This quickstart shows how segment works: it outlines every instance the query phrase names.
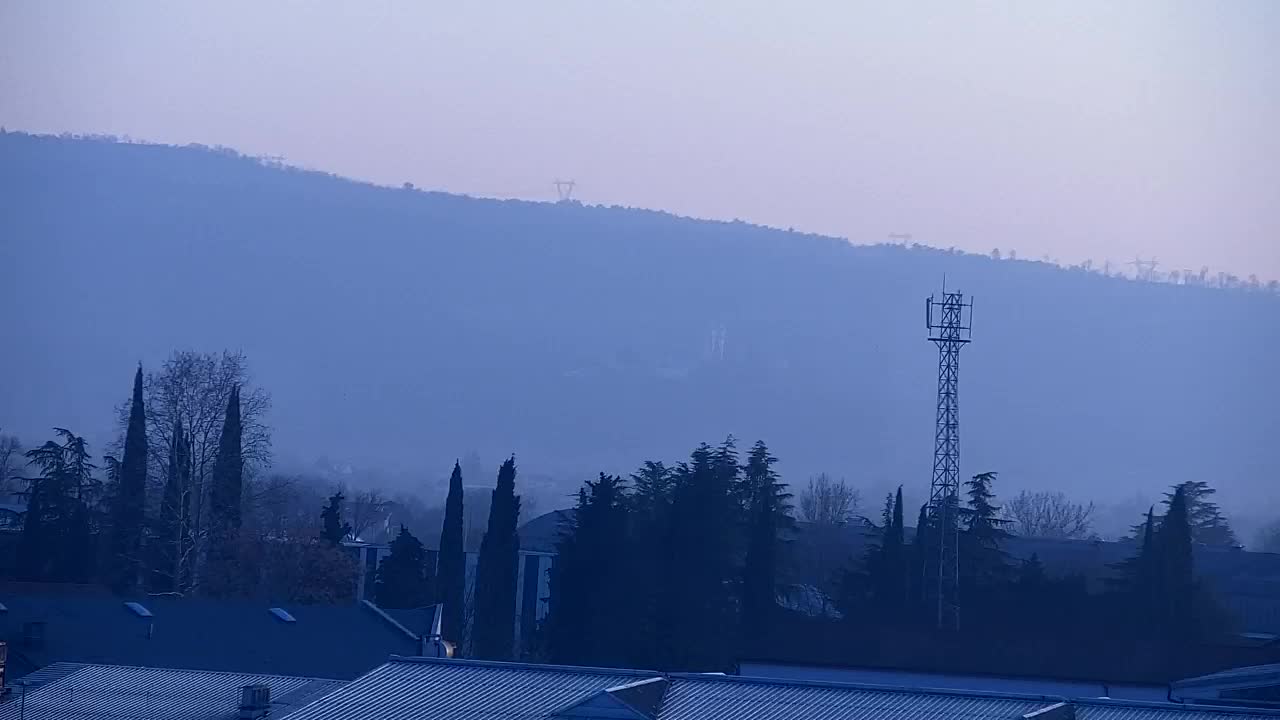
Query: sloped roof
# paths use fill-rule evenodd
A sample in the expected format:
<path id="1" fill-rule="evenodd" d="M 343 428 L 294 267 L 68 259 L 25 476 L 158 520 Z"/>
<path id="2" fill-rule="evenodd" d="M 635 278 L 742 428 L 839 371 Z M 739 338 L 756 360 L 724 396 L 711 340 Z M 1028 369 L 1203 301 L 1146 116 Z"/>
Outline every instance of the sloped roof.
<path id="1" fill-rule="evenodd" d="M 297 622 L 283 622 L 269 611 L 272 602 L 136 596 L 122 597 L 90 589 L 64 588 L 60 591 L 17 583 L 0 584 L 0 601 L 9 611 L 0 613 L 0 638 L 8 640 L 11 665 L 19 671 L 58 662 L 93 663 L 217 671 L 272 673 L 296 676 L 351 679 L 385 662 L 390 655 L 417 652 L 417 641 L 370 609 L 355 605 L 290 605 L 285 608 Z M 30 648 L 21 641 L 25 622 L 45 621 L 43 646 Z M 140 617 L 123 605 L 127 601 L 140 602 L 153 616 Z"/>
<path id="2" fill-rule="evenodd" d="M 47 669 L 47 675 L 58 677 L 36 688 L 15 687 L 13 692 L 22 696 L 19 701 L 0 704 L 0 720 L 16 720 L 20 717 L 43 720 L 115 720 L 119 718 L 146 718 L 150 720 L 235 720 L 242 686 L 263 683 L 271 688 L 271 718 L 283 718 L 304 705 L 343 686 L 343 681 L 261 674 L 232 673 L 87 664 L 58 663 Z"/>
<path id="3" fill-rule="evenodd" d="M 438 660 L 419 658 L 396 658 L 345 687 L 298 712 L 289 720 L 433 720 L 440 718 L 463 720 L 504 720 L 518 718 L 541 718 L 603 690 L 657 675 L 652 672 L 458 660 Z"/>
<path id="4" fill-rule="evenodd" d="M 1078 720 L 1277 720 L 1280 711 L 1097 699 L 1067 699 L 1063 697 L 940 690 L 683 673 L 667 674 L 649 671 L 394 657 L 389 663 L 291 715 L 289 720 L 424 720 L 438 718 L 504 720 L 557 717 L 602 719 L 647 717 L 656 720 L 745 720 L 785 718 L 792 720 L 920 720 L 965 718 L 969 720 L 1018 720 L 1026 714 L 1065 701 L 1075 706 Z M 643 704 L 609 702 L 637 687 L 656 691 L 645 695 Z"/>

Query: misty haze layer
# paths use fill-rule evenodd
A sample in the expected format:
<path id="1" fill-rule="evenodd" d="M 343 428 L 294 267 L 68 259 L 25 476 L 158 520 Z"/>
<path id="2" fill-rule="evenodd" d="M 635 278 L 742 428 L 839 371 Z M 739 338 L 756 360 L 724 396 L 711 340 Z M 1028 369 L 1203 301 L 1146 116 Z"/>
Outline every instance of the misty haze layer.
<path id="1" fill-rule="evenodd" d="M 125 398 L 135 362 L 155 369 L 173 349 L 244 350 L 257 383 L 272 392 L 276 455 L 285 464 L 328 458 L 436 477 L 473 448 L 491 460 L 515 451 L 523 468 L 575 480 L 598 471 L 626 472 L 647 458 L 678 459 L 700 440 L 764 438 L 792 483 L 818 470 L 873 484 L 902 484 L 922 495 L 931 468 L 937 352 L 925 338 L 923 298 L 946 283 L 976 296 L 974 341 L 961 359 L 962 473 L 999 470 L 1002 489 L 1059 487 L 1082 499 L 1118 499 L 1190 479 L 1209 479 L 1228 508 L 1273 497 L 1280 383 L 1270 360 L 1280 355 L 1280 298 L 1273 294 L 1142 283 L 1039 263 L 889 246 L 854 247 L 842 240 L 631 209 L 489 200 L 370 186 L 207 151 L 10 135 L 0 136 L 0 306 L 5 307 L 5 350 L 0 355 L 0 425 L 32 444 L 57 424 L 103 443 L 115 437 L 115 407 Z"/>

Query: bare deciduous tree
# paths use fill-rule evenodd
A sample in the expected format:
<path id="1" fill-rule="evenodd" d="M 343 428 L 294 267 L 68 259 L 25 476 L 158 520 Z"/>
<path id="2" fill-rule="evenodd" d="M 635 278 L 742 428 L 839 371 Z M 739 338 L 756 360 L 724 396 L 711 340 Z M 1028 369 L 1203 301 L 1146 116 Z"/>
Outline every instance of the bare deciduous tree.
<path id="1" fill-rule="evenodd" d="M 252 482 L 258 472 L 270 465 L 270 430 L 265 424 L 265 415 L 270 407 L 270 396 L 264 389 L 250 387 L 246 357 L 238 352 L 207 353 L 192 351 L 175 351 L 159 370 L 148 373 L 144 381 L 149 462 L 148 475 L 150 492 L 157 502 L 171 462 L 173 429 L 177 420 L 181 420 L 187 444 L 187 466 L 180 474 L 189 486 L 182 489 L 188 499 L 186 532 L 192 544 L 192 551 L 183 555 L 189 560 L 181 573 L 190 578 L 191 587 L 199 585 L 198 567 L 204 554 L 207 537 L 207 499 L 228 399 L 232 390 L 239 387 L 241 400 L 242 451 L 247 481 Z M 126 401 L 118 408 L 121 428 L 127 425 L 129 405 Z"/>
<path id="2" fill-rule="evenodd" d="M 351 527 L 351 538 L 356 539 L 362 539 L 369 530 L 386 520 L 390 504 L 379 489 L 368 489 L 353 494 L 346 503 L 346 519 Z"/>
<path id="3" fill-rule="evenodd" d="M 799 502 L 801 519 L 813 523 L 823 525 L 841 525 L 856 516 L 860 500 L 860 493 L 846 483 L 843 479 L 835 481 L 827 473 L 821 473 L 810 478 L 808 485 L 800 494 Z"/>
<path id="4" fill-rule="evenodd" d="M 1086 505 L 1070 501 L 1062 492 L 1031 492 L 1024 490 L 1004 504 L 1003 517 L 1010 522 L 1009 531 L 1018 536 L 1066 539 L 1086 538 L 1090 533 L 1095 506 L 1092 502 Z"/>
<path id="5" fill-rule="evenodd" d="M 1257 538 L 1257 551 L 1273 553 L 1280 553 L 1280 520 L 1275 520 L 1262 528 L 1259 532 Z"/>
<path id="6" fill-rule="evenodd" d="M 22 454 L 22 446 L 16 436 L 0 433 L 0 496 L 10 495 L 14 488 L 10 484 L 17 474 Z"/>

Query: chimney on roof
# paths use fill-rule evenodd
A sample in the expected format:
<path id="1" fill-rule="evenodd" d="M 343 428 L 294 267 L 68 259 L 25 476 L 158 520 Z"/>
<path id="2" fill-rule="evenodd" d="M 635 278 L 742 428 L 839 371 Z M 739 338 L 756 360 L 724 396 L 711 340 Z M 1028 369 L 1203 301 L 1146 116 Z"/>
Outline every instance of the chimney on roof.
<path id="1" fill-rule="evenodd" d="M 433 608 L 433 618 L 429 634 L 422 638 L 422 648 L 421 653 L 423 657 L 450 658 L 454 656 L 454 645 L 442 638 L 442 618 L 443 604 L 435 604 Z"/>
<path id="2" fill-rule="evenodd" d="M 241 693 L 238 712 L 238 720 L 255 720 L 266 717 L 270 710 L 271 703 L 270 692 L 270 686 L 263 684 L 244 685 L 240 689 Z"/>
<path id="3" fill-rule="evenodd" d="M 1023 720 L 1075 720 L 1076 716 L 1075 707 L 1071 702 L 1059 702 L 1057 703 L 1022 715 Z"/>

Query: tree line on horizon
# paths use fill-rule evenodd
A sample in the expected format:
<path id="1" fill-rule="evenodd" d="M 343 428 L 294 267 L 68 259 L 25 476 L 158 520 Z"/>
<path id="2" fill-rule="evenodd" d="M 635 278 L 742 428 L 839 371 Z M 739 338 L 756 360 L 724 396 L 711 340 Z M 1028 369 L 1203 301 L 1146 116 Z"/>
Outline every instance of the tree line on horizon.
<path id="1" fill-rule="evenodd" d="M 402 524 L 376 574 L 374 601 L 390 609 L 443 604 L 443 635 L 469 657 L 547 659 L 556 663 L 721 671 L 793 618 L 778 601 L 788 545 L 799 531 L 788 486 L 774 469 L 777 460 L 760 440 L 741 459 L 732 435 L 716 447 L 701 443 L 683 463 L 646 462 L 628 478 L 603 473 L 579 488 L 575 510 L 565 515 L 550 576 L 549 616 L 528 643 L 516 644 L 515 609 L 521 502 L 514 456 L 502 463 L 490 499 L 473 587 L 467 587 L 464 487 L 460 462 L 451 472 L 434 563 L 414 533 Z M 274 526 L 255 513 L 255 472 L 269 459 L 269 440 L 261 416 L 270 398 L 247 384 L 243 356 L 175 353 L 160 371 L 147 376 L 139 366 L 122 417 L 120 453 L 103 456 L 106 482 L 99 480 L 86 441 L 67 429 L 24 455 L 35 474 L 23 479 L 28 510 L 18 549 L 18 578 L 54 582 L 102 582 L 117 590 L 233 597 L 281 595 L 299 603 L 351 600 L 356 580 L 354 560 L 340 545 L 357 536 L 341 489 L 307 512 L 310 523 Z M 1119 641 L 1157 643 L 1173 658 L 1230 622 L 1194 575 L 1192 544 L 1232 545 L 1237 541 L 1203 480 L 1177 484 L 1134 530 L 1136 555 L 1114 567 L 1105 592 L 1091 592 L 1081 578 L 1051 576 L 1037 556 L 1014 562 L 1002 548 L 1013 524 L 1071 536 L 1087 526 L 1087 508 L 1020 494 L 1012 516 L 996 503 L 994 472 L 975 475 L 966 485 L 966 503 L 957 510 L 960 545 L 960 603 L 964 625 L 997 637 L 1039 630 L 1050 615 L 1065 628 L 1103 628 Z M 933 624 L 931 578 L 939 522 L 921 506 L 913 538 L 907 538 L 901 487 L 887 497 L 879 521 L 855 521 L 874 541 L 842 571 L 834 601 L 844 624 L 881 631 L 929 632 Z M 857 492 L 820 477 L 800 494 L 800 513 L 808 522 L 851 523 Z"/>

